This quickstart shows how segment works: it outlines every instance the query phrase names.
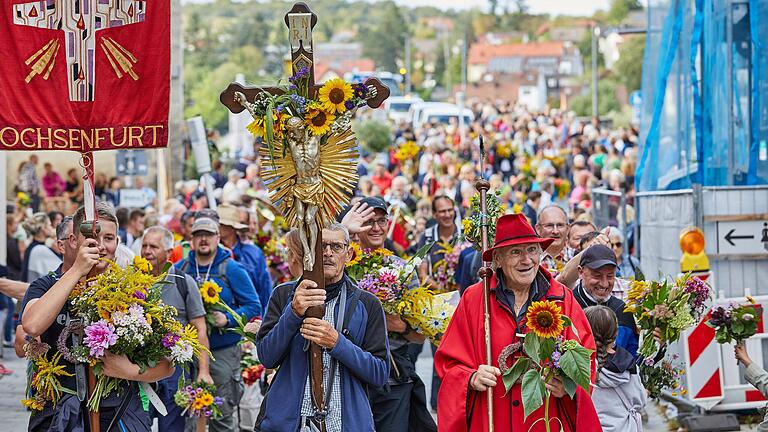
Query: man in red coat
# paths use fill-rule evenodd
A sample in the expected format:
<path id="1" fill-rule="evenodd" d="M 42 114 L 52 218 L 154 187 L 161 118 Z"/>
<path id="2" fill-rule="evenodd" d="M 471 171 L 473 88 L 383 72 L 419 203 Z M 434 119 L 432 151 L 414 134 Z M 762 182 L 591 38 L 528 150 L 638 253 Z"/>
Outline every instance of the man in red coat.
<path id="1" fill-rule="evenodd" d="M 496 270 L 490 281 L 490 311 L 492 364 L 488 365 L 486 360 L 482 282 L 468 288 L 461 299 L 450 324 L 435 355 L 435 366 L 442 383 L 439 394 L 438 413 L 438 426 L 440 431 L 488 431 L 487 398 L 486 391 L 493 391 L 495 430 L 521 432 L 544 431 L 544 413 L 543 406 L 524 419 L 520 382 L 516 383 L 505 396 L 497 357 L 510 344 L 522 342 L 527 329 L 525 315 L 530 304 L 534 301 L 548 300 L 556 302 L 574 324 L 563 332 L 565 339 L 575 339 L 588 349 L 594 350 L 595 345 L 591 329 L 581 308 L 574 298 L 572 292 L 556 281 L 540 264 L 541 253 L 553 240 L 539 237 L 522 214 L 502 216 L 498 221 L 495 245 L 483 254 L 484 261 L 492 261 Z M 589 394 L 579 387 L 573 400 L 568 396 L 561 381 L 555 379 L 546 385 L 551 395 L 549 411 L 551 430 L 574 431 L 585 432 L 602 430 Z M 508 365 L 513 364 L 518 355 L 523 355 L 521 349 L 508 360 Z M 592 361 L 592 379 L 594 382 L 595 366 Z"/>

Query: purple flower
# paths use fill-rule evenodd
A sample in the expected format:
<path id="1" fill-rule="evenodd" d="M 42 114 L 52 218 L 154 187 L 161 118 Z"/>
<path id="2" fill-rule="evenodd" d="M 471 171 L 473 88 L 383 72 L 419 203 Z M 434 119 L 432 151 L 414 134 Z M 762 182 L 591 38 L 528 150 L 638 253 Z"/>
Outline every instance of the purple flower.
<path id="1" fill-rule="evenodd" d="M 85 345 L 89 347 L 91 356 L 94 357 L 99 358 L 103 356 L 105 350 L 116 343 L 119 337 L 115 334 L 115 327 L 103 320 L 101 320 L 86 327 L 85 332 L 86 336 L 84 340 Z"/>
<path id="2" fill-rule="evenodd" d="M 145 300 L 146 299 L 146 295 L 143 291 L 137 290 L 134 293 L 134 297 L 141 300 Z"/>
<path id="3" fill-rule="evenodd" d="M 645 365 L 651 367 L 655 365 L 654 359 L 649 357 L 644 360 Z"/>
<path id="4" fill-rule="evenodd" d="M 354 95 L 359 98 L 365 98 L 368 92 L 368 90 L 367 86 L 363 83 L 359 83 L 354 86 Z"/>
<path id="5" fill-rule="evenodd" d="M 551 357 L 553 365 L 556 368 L 560 368 L 559 361 L 561 357 L 561 353 L 558 351 L 554 351 Z"/>
<path id="6" fill-rule="evenodd" d="M 223 404 L 224 400 L 222 397 L 217 396 L 215 397 L 214 398 L 214 404 L 218 406 L 219 406 Z"/>
<path id="7" fill-rule="evenodd" d="M 169 349 L 175 345 L 180 338 L 179 335 L 172 333 L 168 333 L 162 338 L 162 343 L 165 348 L 169 348 Z"/>
<path id="8" fill-rule="evenodd" d="M 345 108 L 348 110 L 352 110 L 355 106 L 355 104 L 351 101 L 346 101 L 345 104 Z"/>
<path id="9" fill-rule="evenodd" d="M 212 415 L 212 411 L 210 410 L 205 410 L 204 413 L 205 417 L 210 417 Z"/>

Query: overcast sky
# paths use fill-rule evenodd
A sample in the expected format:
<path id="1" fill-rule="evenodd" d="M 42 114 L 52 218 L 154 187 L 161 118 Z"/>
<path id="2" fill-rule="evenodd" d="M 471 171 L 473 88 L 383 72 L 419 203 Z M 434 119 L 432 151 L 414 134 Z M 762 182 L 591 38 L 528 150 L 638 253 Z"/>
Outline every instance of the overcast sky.
<path id="1" fill-rule="evenodd" d="M 527 4 L 531 13 L 539 14 L 543 13 L 547 13 L 551 15 L 567 15 L 590 16 L 598 9 L 607 10 L 610 0 L 528 0 Z M 477 7 L 488 10 L 488 0 L 394 0 L 399 4 L 409 6 L 423 6 L 421 5 L 433 6 L 442 9 L 466 9 Z M 212 0 L 182 0 L 182 3 L 204 3 Z M 514 0 L 499 0 L 499 5 L 514 4 Z M 311 6 L 311 0 L 306 0 L 309 5 Z M 375 2 L 380 0 L 366 0 L 371 2 Z"/>
<path id="2" fill-rule="evenodd" d="M 527 4 L 531 13 L 548 13 L 552 15 L 572 15 L 591 16 L 596 10 L 601 9 L 608 10 L 609 0 L 527 0 Z M 442 9 L 457 8 L 463 9 L 477 7 L 487 10 L 489 2 L 486 0 L 395 0 L 397 3 L 410 6 L 425 5 L 434 6 Z M 498 4 L 502 5 L 509 4 L 513 6 L 514 2 L 510 0 L 500 0 Z"/>

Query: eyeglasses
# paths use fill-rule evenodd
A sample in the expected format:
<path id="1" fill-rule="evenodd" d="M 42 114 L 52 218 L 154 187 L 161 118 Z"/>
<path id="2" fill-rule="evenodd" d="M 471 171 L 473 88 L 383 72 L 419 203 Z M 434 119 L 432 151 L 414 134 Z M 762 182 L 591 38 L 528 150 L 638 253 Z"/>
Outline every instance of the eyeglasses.
<path id="1" fill-rule="evenodd" d="M 561 223 L 549 223 L 547 224 L 541 224 L 541 227 L 545 229 L 550 230 L 554 229 L 561 230 L 565 229 L 567 226 L 567 224 Z"/>
<path id="2" fill-rule="evenodd" d="M 324 251 L 329 247 L 333 253 L 338 254 L 342 253 L 343 252 L 347 250 L 348 244 L 344 243 L 339 243 L 335 242 L 331 243 L 325 243 L 326 242 L 322 243 L 323 252 Z"/>
<path id="3" fill-rule="evenodd" d="M 613 245 L 611 246 L 618 248 L 622 247 L 623 245 L 623 243 L 621 242 L 616 242 L 611 244 Z"/>
<path id="4" fill-rule="evenodd" d="M 534 257 L 539 257 L 542 251 L 541 247 L 538 245 L 531 245 L 526 248 L 515 248 L 509 249 L 504 253 L 508 256 L 512 258 L 522 258 L 523 254 Z"/>
<path id="5" fill-rule="evenodd" d="M 364 223 L 363 226 L 372 227 L 375 225 L 377 225 L 382 228 L 386 228 L 387 224 L 388 224 L 389 220 L 388 218 L 378 218 L 380 219 L 370 220 Z"/>

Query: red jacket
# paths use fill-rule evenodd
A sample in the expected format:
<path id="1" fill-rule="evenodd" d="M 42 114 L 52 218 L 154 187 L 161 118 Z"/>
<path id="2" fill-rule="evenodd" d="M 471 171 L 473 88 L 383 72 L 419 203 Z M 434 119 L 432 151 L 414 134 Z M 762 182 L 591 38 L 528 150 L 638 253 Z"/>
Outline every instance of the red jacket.
<path id="1" fill-rule="evenodd" d="M 439 431 L 451 432 L 468 431 L 488 431 L 487 401 L 486 394 L 475 391 L 469 385 L 470 377 L 480 364 L 485 364 L 485 343 L 483 319 L 483 282 L 470 286 L 464 293 L 434 358 L 435 368 L 442 381 L 439 393 L 438 416 Z M 532 432 L 545 431 L 544 421 L 540 421 L 533 426 L 535 421 L 544 417 L 544 406 L 534 412 L 525 421 L 521 395 L 521 386 L 517 383 L 506 396 L 501 378 L 494 390 L 494 423 L 496 431 Z M 562 398 L 550 398 L 549 419 L 558 418 L 562 423 L 564 431 L 575 431 L 578 423 L 578 432 L 603 431 L 589 394 L 579 387 L 575 399 L 570 399 L 567 395 Z M 557 303 L 565 314 L 573 321 L 574 327 L 567 328 L 564 334 L 566 338 L 578 340 L 586 348 L 594 350 L 595 344 L 591 329 L 581 308 L 573 296 L 572 292 L 556 281 L 543 267 L 539 271 L 550 281 L 550 287 L 545 297 Z M 498 357 L 502 349 L 509 344 L 517 341 L 518 326 L 509 308 L 497 299 L 495 291 L 497 281 L 495 275 L 491 278 L 490 309 L 492 365 L 498 367 Z M 551 420 L 551 430 L 559 430 L 559 422 Z M 592 365 L 592 382 L 595 375 L 595 364 L 593 360 Z"/>

